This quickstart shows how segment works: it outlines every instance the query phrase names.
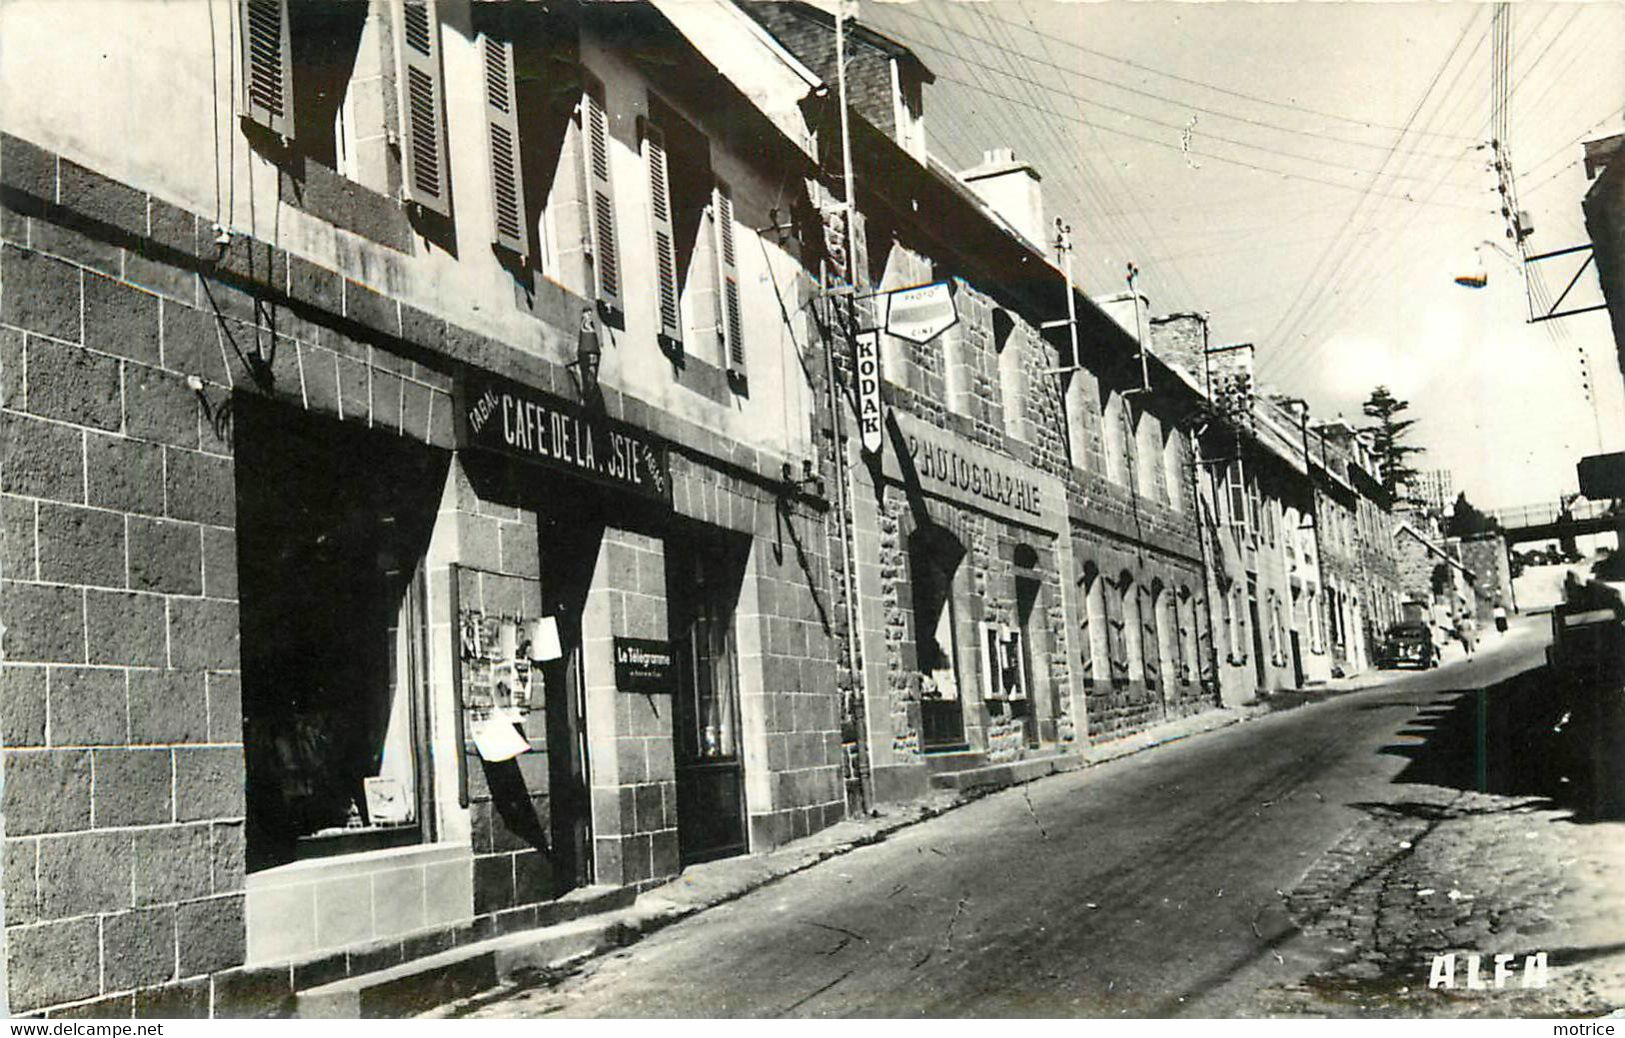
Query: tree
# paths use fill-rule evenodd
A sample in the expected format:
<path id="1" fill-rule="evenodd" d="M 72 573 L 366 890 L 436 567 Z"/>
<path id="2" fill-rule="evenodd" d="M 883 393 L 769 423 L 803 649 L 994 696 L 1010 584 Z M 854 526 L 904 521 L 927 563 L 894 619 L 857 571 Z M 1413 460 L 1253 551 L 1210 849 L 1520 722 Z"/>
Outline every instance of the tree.
<path id="1" fill-rule="evenodd" d="M 1362 405 L 1363 413 L 1377 423 L 1371 427 L 1373 435 L 1373 449 L 1382 467 L 1382 482 L 1385 489 L 1396 501 L 1404 498 L 1403 488 L 1415 482 L 1419 472 L 1408 462 L 1410 457 L 1423 453 L 1425 449 L 1405 442 L 1417 420 L 1399 417 L 1409 408 L 1409 402 L 1395 398 L 1386 386 L 1378 385 Z"/>
<path id="2" fill-rule="evenodd" d="M 1498 532 L 1500 528 L 1497 520 L 1473 506 L 1462 491 L 1458 496 L 1454 505 L 1452 514 L 1446 526 L 1445 533 L 1447 537 L 1462 538 L 1469 538 L 1488 533 Z"/>

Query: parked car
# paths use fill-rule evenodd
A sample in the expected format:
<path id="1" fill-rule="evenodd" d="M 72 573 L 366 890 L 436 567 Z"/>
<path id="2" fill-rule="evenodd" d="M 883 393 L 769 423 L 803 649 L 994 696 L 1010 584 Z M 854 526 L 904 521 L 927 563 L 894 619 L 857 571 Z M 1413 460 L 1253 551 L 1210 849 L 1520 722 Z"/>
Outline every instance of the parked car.
<path id="1" fill-rule="evenodd" d="M 1389 628 L 1378 652 L 1378 666 L 1382 669 L 1396 668 L 1404 664 L 1426 669 L 1439 666 L 1439 647 L 1434 644 L 1432 631 L 1426 623 L 1418 621 L 1409 621 L 1392 624 Z"/>

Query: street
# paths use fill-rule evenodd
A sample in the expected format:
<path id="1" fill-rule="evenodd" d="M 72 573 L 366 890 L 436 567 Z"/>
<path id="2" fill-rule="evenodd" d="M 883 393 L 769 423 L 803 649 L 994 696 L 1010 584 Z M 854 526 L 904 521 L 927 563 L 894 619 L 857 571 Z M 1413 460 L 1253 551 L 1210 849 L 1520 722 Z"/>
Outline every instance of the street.
<path id="1" fill-rule="evenodd" d="M 1461 803 L 1548 828 L 1568 814 L 1550 795 L 1574 785 L 1557 771 L 1562 759 L 1534 730 L 1558 704 L 1537 683 L 1546 635 L 1542 616 L 1469 658 L 1430 672 L 1386 674 L 1378 684 L 1095 768 L 1000 792 L 699 915 L 586 967 L 555 986 L 524 991 L 477 1009 L 475 1016 L 1224 1016 L 1339 1011 L 1335 988 L 1376 990 L 1387 1010 L 1426 989 L 1430 957 L 1414 949 L 1429 945 L 1468 951 L 1522 951 L 1532 936 L 1517 933 L 1518 912 L 1539 908 L 1530 890 L 1505 891 L 1518 904 L 1492 905 L 1492 891 L 1436 893 L 1450 920 L 1442 924 L 1423 911 L 1433 889 L 1405 890 L 1402 916 L 1384 913 L 1394 880 L 1428 864 L 1422 850 L 1460 855 L 1466 843 L 1444 845 L 1441 824 Z M 1418 1006 L 1417 1012 L 1511 1013 L 1501 993 L 1473 992 L 1478 1001 Z M 1462 879 L 1517 870 L 1498 860 L 1457 862 Z M 1538 868 L 1555 850 L 1531 832 L 1527 843 Z M 1551 937 L 1559 919 L 1528 926 Z M 1360 886 L 1373 875 L 1383 879 L 1381 892 Z"/>

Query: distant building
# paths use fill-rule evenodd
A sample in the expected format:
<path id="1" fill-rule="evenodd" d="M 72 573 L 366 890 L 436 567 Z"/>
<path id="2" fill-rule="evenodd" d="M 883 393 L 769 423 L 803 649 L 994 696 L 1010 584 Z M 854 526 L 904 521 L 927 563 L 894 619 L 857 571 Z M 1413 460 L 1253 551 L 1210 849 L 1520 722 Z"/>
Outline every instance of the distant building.
<path id="1" fill-rule="evenodd" d="M 1414 482 L 1407 486 L 1406 490 L 1411 499 L 1420 503 L 1431 512 L 1443 513 L 1453 504 L 1456 494 L 1451 469 L 1437 468 L 1420 472 Z"/>

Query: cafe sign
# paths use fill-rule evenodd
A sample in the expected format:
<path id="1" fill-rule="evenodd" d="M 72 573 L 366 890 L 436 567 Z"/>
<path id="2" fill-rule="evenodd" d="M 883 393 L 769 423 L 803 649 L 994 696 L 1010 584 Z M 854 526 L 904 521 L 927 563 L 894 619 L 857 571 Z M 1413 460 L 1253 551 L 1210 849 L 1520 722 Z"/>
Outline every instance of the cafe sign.
<path id="1" fill-rule="evenodd" d="M 671 479 L 667 447 L 653 434 L 547 393 L 486 372 L 468 372 L 456 382 L 456 436 L 459 449 L 473 448 L 516 458 L 670 505 Z"/>
<path id="2" fill-rule="evenodd" d="M 613 641 L 615 685 L 619 692 L 646 694 L 671 694 L 675 692 L 674 675 L 674 655 L 669 641 L 617 637 Z"/>

